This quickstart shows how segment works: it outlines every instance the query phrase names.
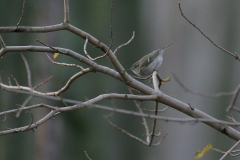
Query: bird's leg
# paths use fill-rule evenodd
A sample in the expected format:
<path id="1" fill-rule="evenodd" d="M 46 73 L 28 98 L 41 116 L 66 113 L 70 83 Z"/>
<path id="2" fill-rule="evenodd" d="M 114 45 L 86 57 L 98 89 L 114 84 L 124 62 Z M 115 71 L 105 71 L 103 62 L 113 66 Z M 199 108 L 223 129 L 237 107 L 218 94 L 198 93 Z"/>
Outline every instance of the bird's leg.
<path id="1" fill-rule="evenodd" d="M 157 76 L 160 82 L 159 85 L 160 88 L 160 85 L 164 84 L 166 82 L 170 81 L 170 77 L 166 78 L 167 79 L 162 79 L 158 73 Z"/>
<path id="2" fill-rule="evenodd" d="M 170 81 L 170 77 L 167 78 L 162 80 L 161 83 L 164 84 L 166 82 Z"/>

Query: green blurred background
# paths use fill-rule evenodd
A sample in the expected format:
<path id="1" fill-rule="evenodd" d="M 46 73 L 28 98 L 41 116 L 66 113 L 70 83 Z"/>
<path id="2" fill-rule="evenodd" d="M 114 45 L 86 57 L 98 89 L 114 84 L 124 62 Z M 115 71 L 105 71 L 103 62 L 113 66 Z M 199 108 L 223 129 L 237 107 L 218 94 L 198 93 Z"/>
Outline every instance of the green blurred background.
<path id="1" fill-rule="evenodd" d="M 223 91 L 233 91 L 238 84 L 240 78 L 238 70 L 240 63 L 214 46 L 194 28 L 181 17 L 178 6 L 180 1 L 184 14 L 218 44 L 230 51 L 238 53 L 239 49 L 240 1 L 211 0 L 213 1 L 167 0 L 150 1 L 146 0 L 115 0 L 113 16 L 113 35 L 114 39 L 112 49 L 128 41 L 134 30 L 136 34 L 134 40 L 127 46 L 118 51 L 117 56 L 122 65 L 127 69 L 143 55 L 168 44 L 174 42 L 173 46 L 169 48 L 164 56 L 164 61 L 159 71 L 162 77 L 171 77 L 171 81 L 163 85 L 161 90 L 165 93 L 191 105 L 219 119 L 225 119 L 226 114 L 225 109 L 230 102 L 230 97 L 206 98 L 184 92 L 172 77 L 172 72 L 176 73 L 183 83 L 194 90 L 206 93 L 215 93 Z M 89 108 L 85 108 L 80 110 L 64 113 L 45 123 L 34 131 L 8 135 L 0 137 L 0 160 L 19 159 L 51 160 L 60 159 L 87 159 L 84 153 L 85 150 L 92 159 L 99 160 L 146 160 L 158 159 L 167 160 L 171 159 L 188 160 L 194 159 L 194 153 L 211 142 L 214 148 L 226 151 L 236 142 L 231 139 L 202 123 L 198 123 L 194 125 L 158 121 L 158 129 L 163 134 L 170 133 L 159 147 L 148 147 L 122 133 L 106 122 L 104 118 L 110 112 Z M 75 26 L 89 33 L 108 46 L 110 42 L 110 0 L 70 0 L 70 23 Z M 65 84 L 69 78 L 80 70 L 73 68 L 56 66 L 50 62 L 44 53 L 30 53 L 24 53 L 28 61 L 31 69 L 33 86 L 43 82 L 52 75 L 54 77 L 49 82 L 38 89 L 43 92 L 55 91 Z M 82 101 L 95 97 L 108 91 L 114 93 L 128 93 L 127 87 L 120 82 L 100 73 L 90 73 L 75 81 L 67 92 L 61 95 L 61 97 Z M 51 45 L 70 49 L 84 55 L 83 50 L 84 40 L 68 31 L 59 31 L 51 33 L 0 33 L 7 45 L 11 46 L 32 45 L 41 45 L 35 40 L 37 39 Z M 24 17 L 20 25 L 25 26 L 44 26 L 57 24 L 63 22 L 63 0 L 26 1 Z M 0 71 L 3 83 L 8 84 L 8 77 L 14 76 L 18 81 L 20 85 L 27 86 L 27 75 L 24 63 L 19 53 L 7 53 L 0 61 Z M 10 0 L 0 0 L 0 26 L 13 26 L 17 24 L 22 12 L 22 1 Z M 114 113 L 109 119 L 122 128 L 143 139 L 144 130 L 141 118 Z M 22 104 L 28 96 L 0 90 L 0 111 L 10 110 L 17 107 L 16 104 Z M 1 130 L 17 127 L 29 124 L 31 117 L 29 112 L 23 112 L 20 118 L 16 119 L 14 114 L 8 115 L 6 121 L 0 123 Z M 99 104 L 131 110 L 137 110 L 133 102 L 122 100 L 105 100 Z M 65 106 L 60 102 L 53 101 L 40 98 L 34 98 L 27 104 L 45 103 L 56 106 Z M 174 117 L 189 117 L 171 108 L 159 115 Z M 67 56 L 61 55 L 57 58 L 57 62 L 72 63 L 87 66 Z M 48 113 L 49 109 L 32 110 L 35 121 L 41 118 Z M 219 159 L 222 155 L 211 150 L 201 159 Z M 93 57 L 104 54 L 88 43 L 88 53 Z M 108 59 L 96 60 L 100 64 L 113 68 Z M 154 103 L 141 102 L 141 108 L 154 108 Z M 234 113 L 236 120 L 239 120 L 238 115 Z M 150 127 L 153 120 L 148 120 Z M 164 104 L 160 104 L 160 108 L 164 108 Z M 155 138 L 155 143 L 161 138 Z M 149 85 L 148 81 L 143 82 Z M 235 104 L 239 106 L 239 101 Z"/>

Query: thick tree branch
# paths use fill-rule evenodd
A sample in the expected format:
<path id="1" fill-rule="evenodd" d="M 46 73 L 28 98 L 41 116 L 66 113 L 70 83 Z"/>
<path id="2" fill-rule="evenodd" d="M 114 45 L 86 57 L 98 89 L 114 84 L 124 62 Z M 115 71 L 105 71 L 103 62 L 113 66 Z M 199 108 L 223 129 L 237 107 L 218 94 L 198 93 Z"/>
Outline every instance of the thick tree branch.
<path id="1" fill-rule="evenodd" d="M 189 105 L 183 102 L 165 94 L 160 91 L 157 91 L 146 85 L 136 80 L 129 75 L 124 68 L 120 63 L 113 52 L 109 49 L 108 56 L 109 59 L 113 65 L 115 67 L 116 71 L 107 67 L 100 65 L 77 53 L 73 51 L 67 49 L 55 47 L 57 49 L 61 51 L 61 53 L 72 57 L 94 68 L 94 70 L 108 75 L 116 79 L 137 90 L 146 95 L 151 95 L 157 97 L 157 101 L 180 111 L 196 119 L 191 120 L 196 123 L 200 120 L 210 126 L 232 138 L 238 141 L 240 138 L 240 133 L 231 127 L 227 126 L 227 124 L 231 124 L 230 122 L 224 123 L 197 109 L 197 106 L 193 111 L 189 106 Z M 31 27 L 19 26 L 16 30 L 16 27 L 0 27 L 0 33 L 15 32 L 43 33 L 56 31 L 61 30 L 67 30 L 81 37 L 85 40 L 88 37 L 89 42 L 98 48 L 99 48 L 105 53 L 108 51 L 109 47 L 88 33 L 74 26 L 64 23 L 66 24 L 59 24 L 50 26 L 38 27 Z M 4 46 L 0 51 L 0 57 L 2 57 L 5 53 L 10 52 L 50 52 L 54 53 L 56 51 L 48 47 L 28 46 Z M 60 108 L 61 112 L 68 111 L 75 109 L 79 109 L 84 107 L 89 106 L 103 99 L 102 95 L 88 101 L 85 103 L 80 104 L 67 107 Z M 169 120 L 159 116 L 146 114 L 134 113 L 131 111 L 123 111 L 119 109 L 113 108 L 104 108 L 100 108 L 107 110 L 114 112 L 116 112 L 144 117 Z M 19 90 L 21 86 L 8 86 L 1 83 L 1 86 L 6 88 Z M 179 119 L 173 119 L 171 120 L 179 122 Z M 41 92 L 35 92 L 34 94 L 41 94 Z M 25 90 L 29 89 L 29 87 L 26 88 L 22 87 Z M 56 111 L 52 116 L 56 114 L 59 111 Z M 30 126 L 28 130 L 32 127 L 35 123 Z M 26 127 L 21 129 L 26 129 L 27 125 Z M 46 120 L 47 118 L 43 119 Z"/>

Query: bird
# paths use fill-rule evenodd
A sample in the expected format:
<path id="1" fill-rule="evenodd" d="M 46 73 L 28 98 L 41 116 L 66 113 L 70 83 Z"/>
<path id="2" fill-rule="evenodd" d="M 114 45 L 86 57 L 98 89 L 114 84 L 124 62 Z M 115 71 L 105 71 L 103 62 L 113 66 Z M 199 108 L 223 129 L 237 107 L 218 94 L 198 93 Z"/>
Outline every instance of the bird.
<path id="1" fill-rule="evenodd" d="M 135 62 L 129 70 L 130 70 L 136 74 L 136 75 L 141 76 L 148 76 L 150 75 L 161 66 L 163 59 L 163 54 L 166 50 L 169 47 L 174 43 L 171 43 L 166 46 L 160 49 L 154 51 L 149 54 L 146 55 L 142 57 L 139 61 Z"/>

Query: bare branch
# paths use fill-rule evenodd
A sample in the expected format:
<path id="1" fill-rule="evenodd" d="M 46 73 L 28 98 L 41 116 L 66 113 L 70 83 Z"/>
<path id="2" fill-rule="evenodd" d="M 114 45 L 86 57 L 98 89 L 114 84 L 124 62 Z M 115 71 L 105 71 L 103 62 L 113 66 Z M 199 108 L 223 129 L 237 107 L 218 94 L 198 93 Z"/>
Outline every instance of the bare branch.
<path id="1" fill-rule="evenodd" d="M 133 34 L 130 40 L 127 42 L 123 44 L 116 48 L 114 52 L 113 53 L 113 54 L 117 54 L 115 53 L 121 48 L 126 46 L 127 45 L 134 39 L 135 35 L 135 31 L 133 31 Z"/>
<path id="2" fill-rule="evenodd" d="M 0 121 L 5 121 L 7 118 L 6 112 L 4 110 L 5 116 L 3 120 Z"/>
<path id="3" fill-rule="evenodd" d="M 12 86 L 10 77 L 8 78 L 9 86 Z"/>
<path id="4" fill-rule="evenodd" d="M 166 133 L 157 144 L 152 144 L 152 146 L 155 146 L 153 147 L 158 146 L 161 144 L 161 143 L 165 138 L 168 134 L 169 133 Z"/>
<path id="5" fill-rule="evenodd" d="M 154 119 L 153 124 L 152 132 L 149 144 L 147 145 L 151 146 L 152 144 L 155 133 L 157 123 L 156 125 L 157 121 L 157 119 Z M 155 113 L 153 114 L 157 115 L 158 114 L 157 110 L 158 112 L 158 102 L 156 102 L 155 107 Z"/>
<path id="6" fill-rule="evenodd" d="M 207 124 L 211 124 L 213 126 L 218 126 L 220 132 L 221 131 L 226 131 L 234 140 L 234 137 L 238 137 L 238 132 L 230 127 L 225 128 L 225 126 L 219 126 L 219 124 L 225 125 L 236 126 L 240 126 L 240 123 L 228 122 L 219 120 L 212 118 L 194 118 L 196 119 L 190 118 L 180 118 L 168 117 L 158 116 L 147 114 L 143 114 L 136 112 L 119 109 L 98 105 L 91 105 L 105 99 L 113 98 L 134 100 L 133 99 L 144 101 L 142 100 L 150 101 L 157 100 L 158 96 L 153 95 L 149 96 L 144 96 L 130 95 L 124 94 L 108 93 L 110 94 L 106 94 L 100 95 L 86 102 L 82 103 L 80 103 L 78 105 L 61 108 L 57 109 L 61 112 L 68 111 L 85 107 L 85 106 L 89 106 L 93 107 L 97 109 L 108 110 L 106 111 L 114 112 L 131 115 L 149 118 L 153 119 L 155 118 L 159 120 L 175 122 L 186 123 L 194 122 L 195 123 L 199 122 L 203 122 Z M 59 98 L 50 97 L 46 96 L 47 97 L 40 95 L 42 94 L 32 94 L 35 96 L 57 100 L 59 100 Z M 64 99 L 65 102 L 76 103 L 78 103 L 78 101 L 76 101 Z M 22 92 L 26 94 L 28 92 Z M 190 107 L 188 105 L 188 107 L 186 109 Z M 195 109 L 196 113 L 197 109 Z M 1 82 L 0 85 L 2 85 Z"/>
<path id="7" fill-rule="evenodd" d="M 111 2 L 111 18 L 110 22 L 111 20 L 110 29 L 110 37 L 111 39 L 109 47 L 108 46 L 107 52 L 102 56 L 104 57 L 108 54 L 112 46 L 113 42 L 113 0 Z"/>
<path id="8" fill-rule="evenodd" d="M 33 90 L 39 87 L 49 81 L 53 76 L 50 76 L 48 79 L 43 82 L 39 84 L 34 87 L 33 86 Z"/>
<path id="9" fill-rule="evenodd" d="M 23 107 L 27 106 L 26 105 L 33 97 L 31 94 L 23 103 L 19 109 L 18 107 L 18 112 L 16 114 L 16 118 L 19 118 L 20 115 Z"/>
<path id="10" fill-rule="evenodd" d="M 68 26 L 61 24 L 57 24 L 55 25 L 47 26 L 39 27 L 35 27 L 19 26 L 16 30 L 16 26 L 6 27 L 0 27 L 0 33 L 16 32 L 22 32 L 37 33 L 44 33 L 56 31 L 63 30 Z"/>
<path id="11" fill-rule="evenodd" d="M 226 117 L 228 121 L 238 123 L 234 118 L 232 112 L 231 114 L 231 118 L 230 116 L 226 116 Z M 237 127 L 240 129 L 240 126 Z"/>
<path id="12" fill-rule="evenodd" d="M 25 7 L 25 2 L 26 0 L 23 1 L 22 14 L 19 20 L 19 21 L 16 26 L 16 29 L 18 29 L 19 24 L 20 24 L 24 14 L 25 9 L 24 11 Z"/>
<path id="13" fill-rule="evenodd" d="M 201 28 L 199 28 L 194 24 L 183 14 L 180 3 L 178 3 L 179 5 L 179 9 L 181 14 L 184 18 L 185 19 L 195 28 L 206 38 L 215 46 L 224 52 L 227 53 L 232 56 L 239 61 L 240 61 L 240 56 L 236 54 L 232 53 L 229 51 L 225 49 L 218 45 L 214 42 L 206 35 L 199 29 Z"/>
<path id="14" fill-rule="evenodd" d="M 240 83 L 235 90 L 235 91 L 232 92 L 234 93 L 231 101 L 230 104 L 226 110 L 227 112 L 232 109 L 235 103 L 239 93 L 240 89 Z"/>
<path id="15" fill-rule="evenodd" d="M 33 115 L 31 111 L 31 120 L 29 126 L 25 129 L 21 131 L 25 131 L 28 130 L 33 123 Z"/>
<path id="16" fill-rule="evenodd" d="M 2 48 L 5 48 L 6 46 L 0 34 L 0 41 Z"/>
<path id="17" fill-rule="evenodd" d="M 52 49 L 56 52 L 63 53 L 61 51 L 49 45 L 42 42 L 37 39 L 36 41 L 37 41 L 42 44 Z"/>
<path id="18" fill-rule="evenodd" d="M 169 106 L 165 107 L 164 109 L 158 110 L 158 112 L 162 112 L 166 111 L 169 107 Z M 143 109 L 144 111 L 151 112 L 155 112 L 156 110 Z"/>
<path id="19" fill-rule="evenodd" d="M 240 153 L 236 153 L 236 152 L 240 152 L 240 150 L 233 150 L 235 151 L 231 151 L 229 154 L 233 157 L 239 156 L 240 154 Z M 233 154 L 234 153 L 236 154 Z"/>
<path id="20" fill-rule="evenodd" d="M 88 36 L 85 41 L 84 48 L 84 52 L 89 59 L 93 61 L 94 61 L 101 58 L 105 57 L 108 53 L 108 51 L 103 55 L 95 58 L 91 58 L 91 57 L 87 52 L 86 48 L 88 41 Z"/>
<path id="21" fill-rule="evenodd" d="M 21 56 L 25 64 L 25 65 L 27 72 L 28 80 L 28 84 L 31 94 L 32 92 L 33 89 L 32 88 L 31 73 L 29 65 L 24 55 L 21 53 Z M 34 96 L 30 95 L 24 102 L 21 107 L 20 107 L 18 112 L 16 113 L 16 117 L 17 119 L 20 115 L 22 110 L 21 109 L 22 107 L 26 107 L 25 106 L 33 97 Z"/>
<path id="22" fill-rule="evenodd" d="M 215 94 L 203 93 L 195 91 L 192 90 L 186 87 L 178 78 L 175 73 L 172 73 L 173 76 L 177 83 L 187 92 L 189 92 L 193 94 L 198 95 L 205 97 L 211 97 L 216 98 L 222 96 L 233 96 L 231 101 L 230 104 L 226 110 L 227 112 L 232 109 L 233 109 L 233 107 L 235 103 L 239 93 L 240 89 L 240 84 L 238 85 L 234 91 L 230 92 L 220 92 Z M 236 108 L 233 110 L 237 110 Z M 190 104 L 189 105 L 190 107 Z"/>
<path id="23" fill-rule="evenodd" d="M 88 160 L 92 160 L 88 155 L 86 151 L 84 151 L 85 154 L 88 159 Z"/>
<path id="24" fill-rule="evenodd" d="M 29 127 L 29 125 L 27 126 L 17 128 L 11 129 L 4 131 L 0 131 L 0 135 L 4 135 L 9 134 L 21 132 L 31 130 L 38 127 L 39 126 L 45 122 L 53 117 L 57 112 L 57 111 L 52 110 L 51 112 L 44 117 L 38 121 L 34 123 Z"/>
<path id="25" fill-rule="evenodd" d="M 143 123 L 142 123 L 145 129 L 145 130 L 147 137 L 146 138 L 146 142 L 149 143 L 150 141 L 150 139 L 149 128 L 145 117 L 142 117 L 143 121 Z M 140 106 L 135 99 L 134 101 L 133 99 L 135 106 L 136 104 L 137 109 L 138 107 L 139 112 L 143 114 L 143 112 Z M 133 94 L 131 88 L 129 88 L 129 92 L 132 94 Z"/>
<path id="26" fill-rule="evenodd" d="M 232 128 L 230 127 L 222 126 L 217 123 L 211 123 L 217 120 L 213 118 L 213 117 L 196 109 L 193 111 L 189 108 L 188 104 L 186 104 L 163 93 L 154 91 L 153 89 L 137 81 L 126 74 L 124 69 L 119 62 L 114 58 L 117 58 L 113 56 L 111 52 L 109 52 L 109 57 L 113 62 L 114 60 L 114 65 L 119 73 L 111 69 L 97 64 L 85 57 L 73 51 L 57 47 L 57 49 L 61 50 L 65 54 L 71 56 L 88 65 L 93 66 L 95 70 L 104 73 L 113 77 L 121 81 L 125 81 L 130 87 L 140 91 L 141 92 L 145 94 L 156 94 L 160 101 L 162 103 L 172 107 L 190 116 L 205 119 L 210 119 L 210 121 L 205 121 L 203 122 L 221 132 L 223 132 L 229 136 L 230 137 L 237 140 L 240 139 L 240 133 Z M 50 47 L 28 46 L 8 46 L 4 51 L 0 50 L 0 57 L 5 54 L 3 53 L 10 52 L 16 52 L 23 51 L 30 52 L 28 51 L 49 52 L 53 52 L 55 51 L 49 48 Z M 82 36 L 86 36 L 86 32 L 78 31 L 78 29 L 73 27 L 74 26 L 69 25 L 69 29 L 71 32 L 78 33 Z M 97 45 L 101 48 L 105 48 L 105 45 L 104 47 L 100 47 L 103 43 L 99 43 L 99 41 L 93 37 L 90 37 L 89 40 L 91 40 L 93 45 Z M 1 86 L 4 87 L 3 86 L 11 88 L 11 86 L 3 85 L 5 84 L 0 83 Z M 20 88 L 16 87 L 14 88 L 17 90 Z"/>
<path id="27" fill-rule="evenodd" d="M 13 75 L 11 75 L 13 78 L 17 86 L 19 86 L 19 84 L 16 79 Z"/>
<path id="28" fill-rule="evenodd" d="M 56 48 L 64 54 L 72 57 L 86 64 L 91 67 L 94 67 L 94 70 L 111 76 L 111 77 L 115 78 L 124 83 L 130 87 L 135 89 L 146 95 L 156 95 L 157 101 L 167 105 L 188 115 L 194 117 L 197 122 L 201 119 L 208 120 L 203 122 L 221 132 L 236 140 L 240 140 L 240 133 L 228 126 L 224 125 L 220 125 L 219 121 L 215 119 L 209 115 L 197 109 L 191 110 L 187 104 L 180 101 L 161 92 L 156 91 L 149 87 L 134 79 L 127 74 L 125 70 L 111 50 L 108 48 L 110 48 L 88 33 L 77 28 L 69 24 L 68 25 L 62 24 L 56 24 L 58 25 L 39 27 L 23 27 L 19 26 L 17 31 L 14 27 L 0 27 L 0 32 L 29 32 L 42 33 L 60 30 L 64 29 L 73 33 L 85 39 L 88 37 L 89 42 L 106 53 L 107 53 L 109 49 L 108 57 L 117 71 L 104 66 L 99 65 L 78 53 L 66 49 L 58 48 L 57 47 L 52 49 L 48 47 L 26 46 L 9 46 L 5 48 L 0 50 L 0 57 L 4 55 L 5 53 L 10 52 L 31 52 L 35 51 L 46 52 L 54 52 Z M 101 101 L 102 96 L 90 100 L 85 103 L 77 105 L 61 108 L 62 111 L 68 111 L 74 109 L 82 108 L 89 105 L 93 102 Z M 150 118 L 154 118 L 156 117 L 146 114 L 145 116 Z M 133 114 L 130 110 L 129 112 L 124 112 L 126 113 Z M 17 86 L 15 90 L 19 90 L 19 86 Z M 1 82 L 0 86 L 4 86 Z M 120 110 L 114 109 L 113 112 L 116 110 L 118 111 Z M 9 87 L 15 87 L 13 86 L 6 86 Z M 109 111 L 113 111 L 110 109 L 109 107 Z M 229 124 L 228 122 L 224 124 Z"/>
<path id="29" fill-rule="evenodd" d="M 132 138 L 133 138 L 138 141 L 146 145 L 148 145 L 148 143 L 137 137 L 131 134 L 125 130 L 124 130 L 116 125 L 109 120 L 107 118 L 106 121 L 114 127 L 121 131 L 123 131 L 121 132 L 131 137 Z"/>
<path id="30" fill-rule="evenodd" d="M 109 47 L 107 49 L 106 53 L 103 55 L 95 58 L 91 58 L 91 57 L 87 52 L 86 47 L 88 42 L 88 38 L 87 36 L 85 41 L 84 48 L 84 52 L 89 59 L 93 61 L 98 60 L 96 59 L 104 58 L 109 52 L 111 48 L 113 41 L 113 0 L 111 2 L 111 18 L 110 33 L 111 34 L 110 37 L 111 39 Z"/>
<path id="31" fill-rule="evenodd" d="M 240 140 L 232 146 L 219 160 L 223 160 L 229 153 L 230 155 L 230 153 L 234 148 L 240 144 Z"/>
<path id="32" fill-rule="evenodd" d="M 0 86 L 2 83 L 2 79 L 0 74 Z M 1 88 L 2 89 L 3 89 L 2 85 Z"/>
<path id="33" fill-rule="evenodd" d="M 136 112 L 119 109 L 115 108 L 98 105 L 92 105 L 95 103 L 104 99 L 109 99 L 109 97 L 112 93 L 107 96 L 99 96 L 95 98 L 89 100 L 83 103 L 79 103 L 79 104 L 73 106 L 63 107 L 58 108 L 47 105 L 39 104 L 40 105 L 36 105 L 29 107 L 25 107 L 21 109 L 23 110 L 27 110 L 41 106 L 53 109 L 59 112 L 63 112 L 70 111 L 86 107 L 91 107 L 99 109 L 106 110 L 111 112 L 115 112 L 119 113 L 126 114 L 143 117 L 154 119 L 162 120 L 168 122 L 170 121 L 173 122 L 185 123 L 190 122 L 196 122 L 194 123 L 201 122 L 210 123 L 220 125 L 219 127 L 223 129 L 221 130 L 223 131 L 224 130 L 228 132 L 227 130 L 229 130 L 231 134 L 237 134 L 232 131 L 230 131 L 231 129 L 230 127 L 226 128 L 222 128 L 223 126 L 221 127 L 221 124 L 229 125 L 238 126 L 240 125 L 240 123 L 237 123 L 222 121 L 210 119 L 204 119 L 198 118 L 200 119 L 184 118 L 185 119 L 179 118 L 165 117 L 152 115 L 148 114 L 143 114 Z M 2 112 L 0 115 L 7 114 L 11 112 L 9 111 L 5 111 L 7 112 Z M 17 111 L 17 109 L 13 110 L 12 109 L 11 113 Z M 21 128 L 24 129 L 26 128 Z"/>
<path id="34" fill-rule="evenodd" d="M 30 68 L 28 63 L 24 55 L 21 53 L 21 56 L 25 64 L 26 70 L 27 70 L 28 80 L 28 84 L 29 88 L 32 88 L 31 73 Z"/>
<path id="35" fill-rule="evenodd" d="M 216 98 L 222 96 L 231 96 L 234 94 L 234 90 L 233 92 L 220 92 L 215 94 L 203 93 L 195 91 L 192 90 L 188 88 L 180 81 L 175 73 L 172 73 L 173 77 L 176 81 L 185 91 L 193 94 L 198 95 L 205 97 L 209 97 Z"/>
<path id="36" fill-rule="evenodd" d="M 154 71 L 152 75 L 152 78 L 154 89 L 159 92 L 160 90 L 160 85 L 161 85 L 163 80 L 160 77 L 157 72 L 158 71 Z M 154 136 L 155 136 L 155 132 L 157 123 L 157 119 L 154 119 L 153 124 L 153 125 L 150 141 L 148 145 L 150 146 L 154 144 L 152 144 L 153 140 Z M 158 101 L 156 101 L 155 106 L 155 110 L 154 115 L 157 116 L 158 114 Z M 159 145 L 163 139 L 159 141 L 160 142 L 155 145 L 155 146 Z"/>
<path id="37" fill-rule="evenodd" d="M 57 64 L 58 65 L 63 66 L 76 67 L 82 69 L 80 70 L 84 70 L 85 69 L 81 66 L 74 64 L 60 63 L 53 61 L 47 53 L 45 53 L 46 55 L 53 64 Z"/>
<path id="38" fill-rule="evenodd" d="M 68 0 L 64 0 L 64 24 L 70 23 L 69 22 L 69 1 Z"/>
<path id="39" fill-rule="evenodd" d="M 59 108 L 48 105 L 44 104 L 37 104 L 35 105 L 22 107 L 22 110 L 28 110 L 37 108 L 42 107 L 47 108 L 52 110 L 56 110 Z M 0 112 L 0 116 L 5 115 L 5 118 L 7 114 L 9 114 L 17 112 L 19 109 L 11 109 L 13 110 L 3 111 L 5 112 Z"/>

